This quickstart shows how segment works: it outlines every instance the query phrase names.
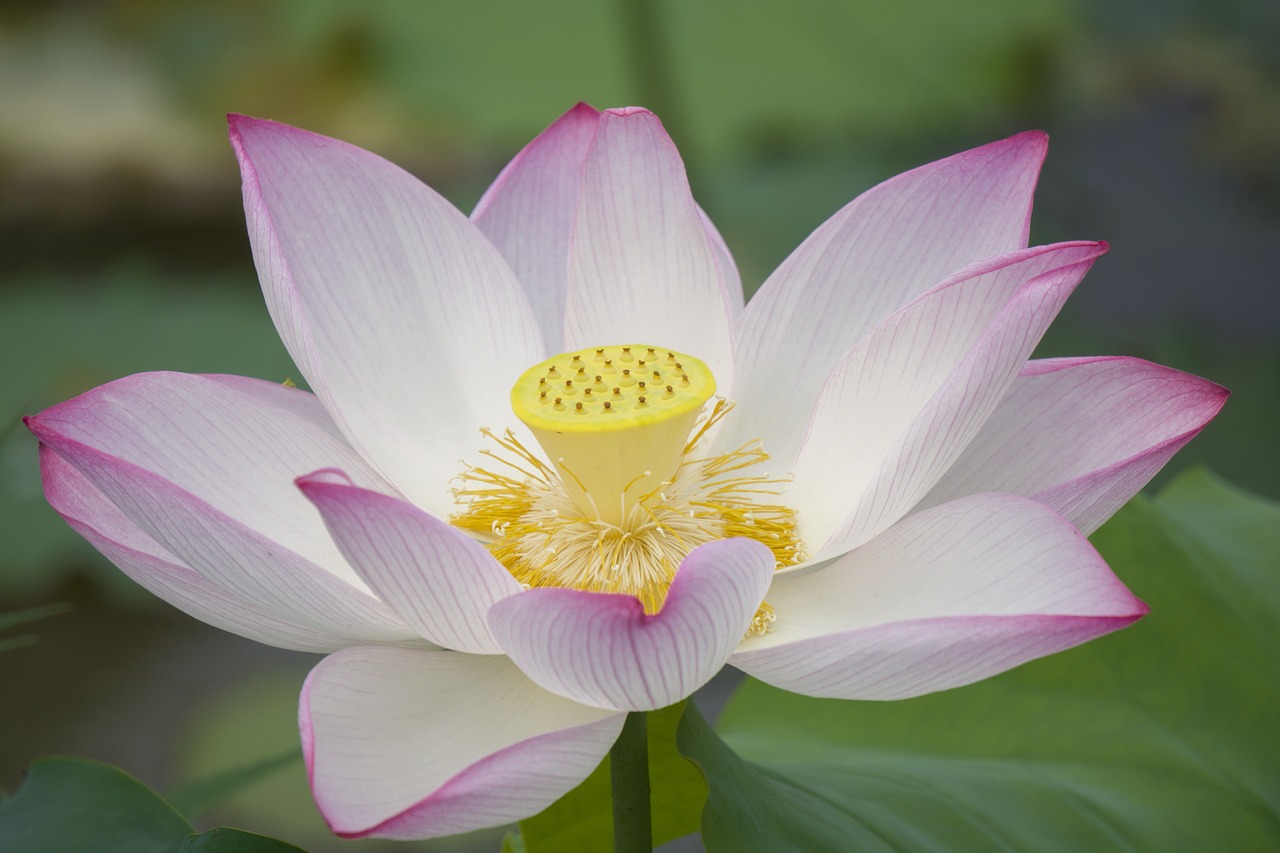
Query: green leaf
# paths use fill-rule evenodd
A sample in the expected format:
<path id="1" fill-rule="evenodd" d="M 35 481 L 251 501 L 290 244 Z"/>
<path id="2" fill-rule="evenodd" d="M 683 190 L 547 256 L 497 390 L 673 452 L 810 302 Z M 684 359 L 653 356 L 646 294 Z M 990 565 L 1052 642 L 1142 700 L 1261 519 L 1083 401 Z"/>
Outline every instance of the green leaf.
<path id="1" fill-rule="evenodd" d="M 284 752 L 218 772 L 200 779 L 185 783 L 169 792 L 169 801 L 185 815 L 197 816 L 217 807 L 246 788 L 277 771 L 301 761 L 301 752 L 296 746 Z"/>
<path id="2" fill-rule="evenodd" d="M 1241 493 L 1198 471 L 1181 477 L 1155 500 L 1137 498 L 1095 536 L 1095 543 L 1117 573 L 1153 610 L 1133 628 L 967 688 L 900 702 L 868 703 L 810 699 L 749 682 L 734 696 L 717 726 L 721 739 L 697 717 L 688 713 L 679 730 L 680 751 L 700 764 L 711 789 L 703 820 L 703 840 L 709 850 L 1119 850 L 1274 849 L 1280 841 L 1280 778 L 1274 773 L 1280 738 L 1274 715 L 1280 704 L 1280 507 Z"/>
<path id="3" fill-rule="evenodd" d="M 117 768 L 87 760 L 66 758 L 44 758 L 33 763 L 21 788 L 12 796 L 0 801 L 0 850 L 30 853 L 72 853 L 89 850 L 98 853 L 174 853 L 193 828 L 167 803 L 141 783 Z"/>
<path id="4" fill-rule="evenodd" d="M 700 813 L 706 798 L 706 784 L 696 769 L 676 750 L 676 728 L 687 704 L 683 702 L 648 714 L 648 733 L 653 839 L 655 845 L 697 831 Z M 526 853 L 610 853 L 613 849 L 609 762 L 607 758 L 584 782 L 542 812 L 520 823 L 520 834 Z"/>
<path id="5" fill-rule="evenodd" d="M 190 835 L 184 841 L 178 853 L 292 853 L 300 853 L 302 849 L 273 838 L 233 828 L 219 827 L 197 835 Z"/>

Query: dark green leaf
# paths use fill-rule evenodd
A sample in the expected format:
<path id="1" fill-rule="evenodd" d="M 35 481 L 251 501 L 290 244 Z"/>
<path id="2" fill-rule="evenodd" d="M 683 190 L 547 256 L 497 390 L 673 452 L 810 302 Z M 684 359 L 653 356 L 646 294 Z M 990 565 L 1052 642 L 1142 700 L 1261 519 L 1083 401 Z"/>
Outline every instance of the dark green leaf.
<path id="1" fill-rule="evenodd" d="M 64 758 L 44 758 L 33 763 L 23 784 L 14 795 L 0 802 L 0 850 L 33 853 L 174 853 L 193 829 L 171 806 L 138 781 L 116 768 L 88 760 Z"/>
<path id="2" fill-rule="evenodd" d="M 698 771 L 676 751 L 676 729 L 686 702 L 649 713 L 648 731 L 653 841 L 657 844 L 697 831 L 699 818 L 706 795 L 706 786 Z M 609 762 L 607 758 L 584 782 L 538 815 L 521 822 L 520 834 L 526 853 L 608 853 L 613 849 Z"/>
<path id="3" fill-rule="evenodd" d="M 302 849 L 273 838 L 233 828 L 219 827 L 197 835 L 190 835 L 184 840 L 179 853 L 300 853 Z"/>
<path id="4" fill-rule="evenodd" d="M 244 789 L 277 771 L 301 760 L 301 752 L 296 746 L 285 752 L 226 770 L 184 784 L 169 792 L 168 800 L 183 814 L 194 817 L 218 806 Z"/>
<path id="5" fill-rule="evenodd" d="M 712 789 L 703 820 L 704 841 L 710 850 L 1122 850 L 1275 849 L 1280 842 L 1280 728 L 1274 721 L 1280 702 L 1280 507 L 1252 498 L 1197 472 L 1182 477 L 1154 501 L 1138 498 L 1095 536 L 1095 542 L 1121 578 L 1153 607 L 1150 615 L 1130 629 L 971 687 L 901 702 L 867 703 L 809 699 L 748 682 L 735 696 L 717 726 L 725 741 L 690 714 L 680 728 L 680 749 L 700 764 Z"/>

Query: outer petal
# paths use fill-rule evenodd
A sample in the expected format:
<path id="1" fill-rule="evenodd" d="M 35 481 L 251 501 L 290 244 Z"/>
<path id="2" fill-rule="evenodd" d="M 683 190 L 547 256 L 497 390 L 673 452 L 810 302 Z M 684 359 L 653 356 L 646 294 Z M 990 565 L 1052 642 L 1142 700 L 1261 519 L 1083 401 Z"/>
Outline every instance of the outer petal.
<path id="1" fill-rule="evenodd" d="M 276 123 L 231 116 L 231 139 L 241 165 L 246 212 L 255 259 L 272 316 L 288 349 L 330 413 L 355 446 L 420 506 L 443 513 L 451 504 L 447 481 L 456 473 L 457 460 L 477 446 L 476 428 L 506 421 L 509 387 L 523 369 L 542 358 L 541 342 L 527 300 L 508 264 L 478 229 L 438 195 L 399 168 L 354 146 Z"/>
<path id="2" fill-rule="evenodd" d="M 509 262 L 523 285 L 549 353 L 562 351 L 569 238 L 578 205 L 584 162 L 599 119 L 599 112 L 585 103 L 579 103 L 548 127 L 517 154 L 480 199 L 471 218 Z"/>
<path id="3" fill-rule="evenodd" d="M 1229 392 L 1221 386 L 1185 373 L 1137 359 L 1120 357 L 1046 360 L 1027 363 L 1008 394 L 964 452 L 921 503 L 920 509 L 979 492 L 999 491 L 1029 496 L 1059 512 L 1087 535 L 1098 527 L 1132 496 L 1223 407 Z"/>
<path id="4" fill-rule="evenodd" d="M 302 691 L 299 713 L 304 755 L 316 804 L 335 833 L 348 837 L 374 836 L 401 839 L 436 837 L 515 821 L 537 813 L 581 782 L 600 762 L 620 732 L 624 715 L 589 708 L 552 695 L 533 684 L 504 657 L 359 646 L 330 656 L 314 668 Z"/>
<path id="5" fill-rule="evenodd" d="M 346 636 L 339 625 L 330 630 L 288 619 L 226 591 L 183 564 L 128 519 L 80 473 L 47 445 L 40 448 L 41 473 L 48 501 L 70 526 L 134 581 L 187 614 L 216 627 L 265 644 L 301 651 L 328 652 L 342 648 L 361 638 Z"/>
<path id="6" fill-rule="evenodd" d="M 1029 132 L 941 160 L 898 176 L 862 194 L 821 226 L 786 260 L 753 297 L 737 323 L 738 376 L 734 395 L 741 421 L 751 424 L 750 437 L 760 437 L 771 454 L 793 427 L 796 412 L 809 412 L 830 366 L 885 317 L 957 270 L 978 260 L 1026 247 L 1032 194 L 1048 142 L 1043 133 Z"/>
<path id="7" fill-rule="evenodd" d="M 815 408 L 806 442 L 794 467 L 795 481 L 786 497 L 799 514 L 803 535 L 817 550 L 817 559 L 833 556 L 860 544 L 901 517 L 936 483 L 995 408 L 1064 301 L 1105 246 L 1100 244 L 1066 244 L 1056 248 L 1018 253 L 1014 263 L 993 260 L 991 272 L 978 267 L 937 288 L 890 317 L 848 353 L 832 372 Z"/>
<path id="8" fill-rule="evenodd" d="M 778 617 L 771 634 L 747 640 L 730 662 L 757 678 L 785 689 L 809 695 L 858 699 L 899 699 L 963 685 L 1127 626 L 1146 612 L 1146 606 L 1125 589 L 1085 539 L 1070 524 L 1038 503 L 1010 495 L 977 495 L 930 509 L 904 520 L 880 536 L 819 571 L 778 578 L 768 597 Z"/>
<path id="9" fill-rule="evenodd" d="M 677 572 L 661 612 L 649 616 L 635 597 L 564 589 L 532 589 L 496 603 L 489 612 L 489 625 L 512 660 L 533 680 L 550 691 L 591 706 L 622 710 L 652 710 L 670 705 L 690 695 L 718 672 L 748 629 L 772 578 L 775 562 L 771 552 L 761 544 L 745 539 L 729 539 L 703 545 L 689 553 Z"/>
<path id="10" fill-rule="evenodd" d="M 730 388 L 732 367 L 730 275 L 722 262 L 721 253 L 691 195 L 679 155 L 657 118 L 646 110 L 631 108 L 603 112 L 586 161 L 582 193 L 569 249 L 569 273 L 564 342 L 571 348 L 613 343 L 649 343 L 686 352 L 708 362 L 723 390 Z"/>
<path id="11" fill-rule="evenodd" d="M 243 392 L 244 381 L 176 374 L 144 374 L 115 381 L 26 420 L 33 433 L 88 480 L 119 511 L 180 564 L 191 569 L 235 598 L 249 601 L 282 619 L 332 635 L 371 641 L 403 641 L 415 637 L 382 603 L 373 598 L 326 535 L 320 519 L 290 484 L 293 478 L 326 462 L 345 466 L 365 486 L 387 487 L 355 453 L 330 432 L 300 414 L 311 409 L 306 392 L 256 383 L 254 393 Z M 270 403 L 279 397 L 291 401 L 283 406 Z M 84 520 L 96 529 L 100 522 L 91 517 Z"/>
<path id="12" fill-rule="evenodd" d="M 491 604 L 522 589 L 520 585 L 480 544 L 458 530 L 398 498 L 354 486 L 344 473 L 329 469 L 300 478 L 297 485 L 316 506 L 345 557 L 375 591 L 408 624 L 426 638 L 446 648 L 481 654 L 499 654 L 501 649 L 487 627 L 486 614 Z"/>

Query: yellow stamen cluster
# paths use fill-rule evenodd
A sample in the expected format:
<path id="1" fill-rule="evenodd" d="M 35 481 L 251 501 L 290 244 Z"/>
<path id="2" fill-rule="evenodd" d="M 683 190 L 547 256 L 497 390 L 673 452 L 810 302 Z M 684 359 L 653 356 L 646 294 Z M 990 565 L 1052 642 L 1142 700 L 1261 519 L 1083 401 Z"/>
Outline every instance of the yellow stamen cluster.
<path id="1" fill-rule="evenodd" d="M 785 482 L 756 472 L 769 457 L 756 441 L 715 456 L 697 456 L 697 445 L 733 406 L 719 399 L 699 424 L 699 417 L 715 386 L 710 371 L 699 360 L 657 347 L 602 347 L 559 356 L 526 371 L 512 390 L 513 411 L 529 426 L 553 463 L 548 466 L 509 431 L 501 435 L 483 431 L 498 447 L 481 451 L 498 465 L 469 467 L 460 477 L 454 496 L 462 509 L 451 521 L 478 536 L 519 582 L 529 587 L 562 587 L 635 595 L 650 614 L 659 611 L 676 570 L 686 553 L 707 542 L 741 535 L 770 547 L 780 568 L 805 560 L 792 509 L 766 501 L 779 493 Z M 752 623 L 751 633 L 765 633 L 775 616 L 764 603 Z M 650 379 L 634 378 L 643 370 Z"/>

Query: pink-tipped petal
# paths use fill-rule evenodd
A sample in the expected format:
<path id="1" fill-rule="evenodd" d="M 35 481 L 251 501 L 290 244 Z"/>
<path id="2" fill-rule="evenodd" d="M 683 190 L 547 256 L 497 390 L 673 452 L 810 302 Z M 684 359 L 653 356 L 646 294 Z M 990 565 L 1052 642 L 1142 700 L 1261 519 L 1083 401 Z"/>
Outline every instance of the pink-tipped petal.
<path id="1" fill-rule="evenodd" d="M 298 479 L 298 485 L 319 511 L 344 556 L 382 600 L 423 637 L 445 648 L 480 654 L 500 654 L 502 650 L 487 628 L 486 615 L 492 603 L 522 590 L 519 584 L 481 545 L 452 526 L 397 498 L 354 486 L 340 471 L 320 471 Z"/>
<path id="2" fill-rule="evenodd" d="M 512 660 L 534 681 L 554 693 L 594 707 L 635 711 L 661 708 L 686 698 L 718 672 L 749 628 L 773 576 L 775 559 L 765 546 L 747 539 L 729 539 L 706 544 L 689 552 L 676 574 L 662 609 L 648 616 L 639 601 L 630 595 L 597 593 L 568 589 L 532 589 L 496 603 L 489 613 L 490 627 Z"/>
<path id="3" fill-rule="evenodd" d="M 335 833 L 346 837 L 429 838 L 512 822 L 537 813 L 573 788 L 595 769 L 619 734 L 625 715 L 589 708 L 550 694 L 532 683 L 505 657 L 359 646 L 330 656 L 315 667 L 304 685 L 299 710 L 304 756 L 316 804 Z"/>
<path id="4" fill-rule="evenodd" d="M 28 419 L 31 430 L 41 439 L 47 433 L 85 446 L 152 473 L 362 590 L 365 586 L 342 557 L 308 502 L 294 489 L 293 479 L 322 467 L 341 467 L 363 486 L 383 491 L 392 488 L 344 441 L 313 395 L 297 388 L 241 377 L 151 373 L 126 377 L 91 390 Z"/>
<path id="5" fill-rule="evenodd" d="M 711 367 L 723 392 L 730 388 L 732 367 L 730 274 L 722 262 L 721 253 L 691 195 L 681 159 L 658 119 L 647 111 L 633 108 L 603 112 L 585 163 L 582 193 L 570 242 L 565 333 L 566 347 L 577 348 L 613 343 L 645 343 L 679 350 L 700 358 Z"/>
<path id="6" fill-rule="evenodd" d="M 735 393 L 739 420 L 751 425 L 747 435 L 726 423 L 726 440 L 762 437 L 766 451 L 785 453 L 794 448 L 795 412 L 809 412 L 831 365 L 883 319 L 960 268 L 985 258 L 1026 247 L 1033 189 L 1048 145 L 1044 133 L 1028 132 L 932 163 L 888 180 L 857 197 L 823 224 L 780 266 L 753 297 L 737 323 L 737 383 Z"/>
<path id="7" fill-rule="evenodd" d="M 1036 502 L 1010 495 L 981 495 L 964 498 L 909 517 L 866 544 L 813 573 L 779 576 L 768 596 L 777 618 L 770 634 L 748 639 L 730 662 L 755 677 L 782 688 L 807 695 L 853 699 L 899 699 L 964 685 L 1129 625 L 1147 610 L 1120 582 L 1089 543 L 1068 522 Z"/>
<path id="8" fill-rule="evenodd" d="M 142 374 L 105 385 L 26 420 L 32 432 L 97 488 L 122 514 L 181 563 L 232 595 L 288 620 L 340 636 L 379 642 L 409 640 L 415 637 L 388 608 L 372 596 L 329 539 L 319 518 L 292 485 L 292 479 L 327 462 L 347 465 L 363 486 L 385 485 L 347 445 L 292 410 L 264 401 L 272 392 L 245 394 L 218 378 L 170 374 Z"/>
<path id="9" fill-rule="evenodd" d="M 1216 384 L 1179 371 L 1130 357 L 1043 360 L 1027 363 L 1007 395 L 971 443 L 920 504 L 921 509 L 974 493 L 997 491 L 1029 496 L 1055 510 L 1088 535 L 1140 490 L 1160 468 L 1219 412 L 1230 392 Z"/>
<path id="10" fill-rule="evenodd" d="M 941 477 L 998 404 L 1060 307 L 1105 246 L 1098 244 L 1065 244 L 1003 256 L 958 275 L 888 318 L 846 355 L 832 372 L 819 397 L 803 447 L 794 467 L 795 482 L 786 496 L 801 518 L 802 531 L 817 559 L 829 558 L 860 544 L 904 515 Z"/>
<path id="11" fill-rule="evenodd" d="M 230 136 L 242 170 L 244 199 L 254 256 L 271 315 L 289 351 L 346 436 L 402 491 L 428 510 L 445 514 L 452 505 L 447 482 L 457 473 L 457 460 L 475 449 L 479 427 L 506 422 L 511 382 L 529 365 L 543 358 L 542 343 L 524 291 L 501 254 L 467 218 L 411 175 L 375 155 L 345 143 L 272 122 L 232 116 Z"/>
<path id="12" fill-rule="evenodd" d="M 194 618 L 221 629 L 269 645 L 298 651 L 330 652 L 363 640 L 319 627 L 290 620 L 224 590 L 181 563 L 120 512 L 86 478 L 48 446 L 40 446 L 40 464 L 45 493 L 50 504 L 76 532 L 139 585 Z"/>
<path id="13" fill-rule="evenodd" d="M 584 161 L 599 119 L 599 112 L 585 103 L 579 103 L 549 126 L 518 153 L 479 200 L 471 219 L 508 260 L 525 290 L 549 353 L 563 351 L 565 298 L 569 239 L 581 190 Z"/>

